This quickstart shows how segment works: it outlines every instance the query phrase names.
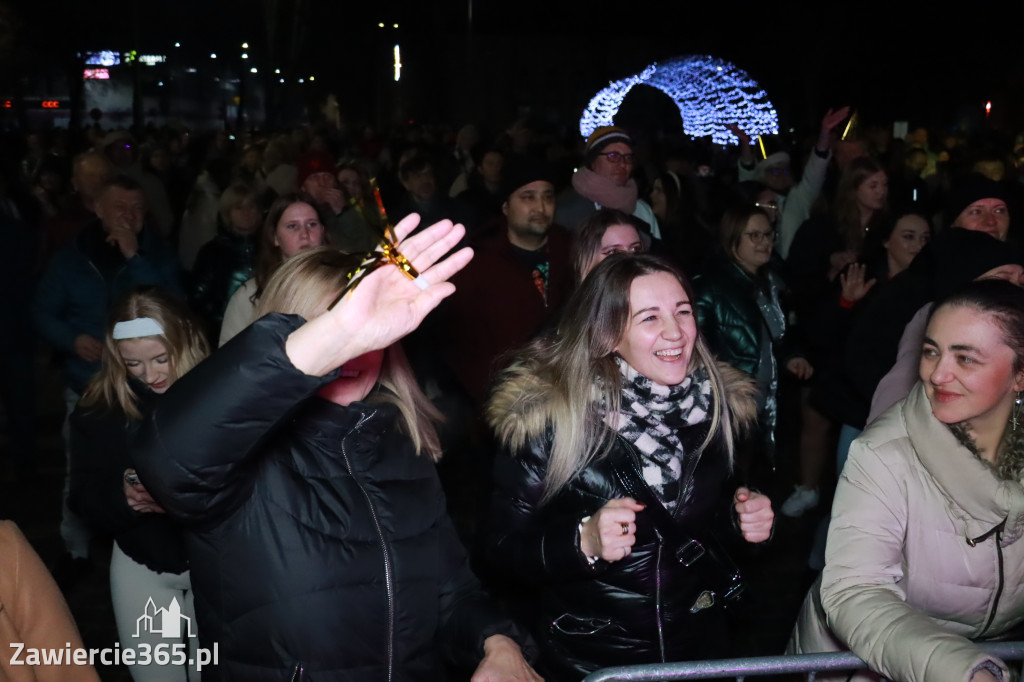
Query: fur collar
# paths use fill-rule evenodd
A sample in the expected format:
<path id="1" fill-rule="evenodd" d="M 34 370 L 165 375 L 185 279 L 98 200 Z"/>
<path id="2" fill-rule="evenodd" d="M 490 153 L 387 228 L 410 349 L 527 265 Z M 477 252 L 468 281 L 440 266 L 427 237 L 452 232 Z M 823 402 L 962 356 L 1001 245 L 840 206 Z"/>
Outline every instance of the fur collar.
<path id="1" fill-rule="evenodd" d="M 543 436 L 550 426 L 552 402 L 555 392 L 550 384 L 538 377 L 522 361 L 517 361 L 502 376 L 501 382 L 496 386 L 486 407 L 486 420 L 501 444 L 516 452 L 530 440 Z M 733 434 L 738 436 L 750 429 L 756 423 L 757 411 L 756 396 L 757 392 L 755 383 L 747 374 L 719 361 L 717 367 L 722 379 L 732 422 Z"/>

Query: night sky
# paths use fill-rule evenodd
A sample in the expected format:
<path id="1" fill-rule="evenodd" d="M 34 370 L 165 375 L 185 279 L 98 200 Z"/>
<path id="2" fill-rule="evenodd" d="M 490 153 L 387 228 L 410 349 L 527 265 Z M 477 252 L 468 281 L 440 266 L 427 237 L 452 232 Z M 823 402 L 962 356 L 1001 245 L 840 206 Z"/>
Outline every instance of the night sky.
<path id="1" fill-rule="evenodd" d="M 1024 120 L 1024 49 L 1018 46 L 1024 12 L 1022 3 L 964 3 L 954 16 L 920 3 L 708 3 L 558 0 L 536 3 L 507 0 L 446 0 L 358 3 L 341 0 L 183 0 L 130 4 L 100 0 L 84 3 L 0 0 L 0 10 L 20 18 L 16 52 L 40 66 L 80 49 L 138 49 L 143 52 L 169 52 L 174 39 L 183 42 L 177 53 L 201 62 L 210 52 L 235 53 L 243 40 L 250 42 L 253 59 L 274 57 L 288 68 L 319 75 L 319 88 L 364 90 L 379 71 L 385 43 L 402 42 L 412 108 L 459 117 L 461 104 L 445 107 L 420 103 L 430 95 L 456 100 L 470 88 L 476 98 L 497 101 L 491 109 L 542 105 L 583 107 L 585 97 L 612 81 L 635 73 L 654 60 L 702 52 L 731 60 L 759 81 L 776 105 L 784 125 L 813 125 L 825 107 L 852 103 L 869 122 L 902 119 L 942 126 L 978 118 L 986 100 L 994 100 L 993 122 Z M 565 80 L 542 73 L 545 67 L 572 75 Z M 267 26 L 273 26 L 278 41 L 270 43 Z M 472 72 L 462 72 L 467 60 L 472 62 Z M 467 20 L 472 5 L 472 32 Z"/>

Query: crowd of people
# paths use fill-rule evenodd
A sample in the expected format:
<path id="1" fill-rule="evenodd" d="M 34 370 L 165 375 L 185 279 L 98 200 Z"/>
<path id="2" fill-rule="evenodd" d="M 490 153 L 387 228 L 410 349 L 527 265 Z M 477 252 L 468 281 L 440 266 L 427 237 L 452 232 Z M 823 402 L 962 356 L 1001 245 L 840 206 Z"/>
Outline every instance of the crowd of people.
<path id="1" fill-rule="evenodd" d="M 67 467 L 61 526 L 66 555 L 54 570 L 63 579 L 94 563 L 97 544 L 113 541 L 109 578 L 119 638 L 128 641 L 147 598 L 177 603 L 198 629 L 190 646 L 219 646 L 220 665 L 201 671 L 203 680 L 578 680 L 603 666 L 722 657 L 731 654 L 728 610 L 744 598 L 743 568 L 773 536 L 778 515 L 802 517 L 836 495 L 808 564 L 821 571 L 794 626 L 789 652 L 854 651 L 871 667 L 863 679 L 1010 681 L 1010 670 L 972 641 L 1006 635 L 1024 619 L 1020 537 L 1024 514 L 1024 255 L 1013 214 L 1024 208 L 1023 140 L 956 134 L 931 144 L 924 128 L 896 140 L 881 127 L 848 131 L 845 107 L 827 111 L 809 138 L 753 140 L 737 125 L 733 147 L 608 125 L 580 141 L 523 118 L 500 134 L 412 125 L 386 138 L 321 124 L 281 133 L 191 135 L 178 129 L 50 131 L 7 140 L 14 153 L 0 185 L 5 317 L 2 384 L 11 475 L 28 482 L 36 476 L 35 357 L 47 353 L 63 381 Z M 195 664 L 132 666 L 134 680 L 199 680 Z M 45 608 L 72 634 L 75 626 L 49 582 Z M 0 634 L 6 626 L 8 595 L 0 592 Z"/>

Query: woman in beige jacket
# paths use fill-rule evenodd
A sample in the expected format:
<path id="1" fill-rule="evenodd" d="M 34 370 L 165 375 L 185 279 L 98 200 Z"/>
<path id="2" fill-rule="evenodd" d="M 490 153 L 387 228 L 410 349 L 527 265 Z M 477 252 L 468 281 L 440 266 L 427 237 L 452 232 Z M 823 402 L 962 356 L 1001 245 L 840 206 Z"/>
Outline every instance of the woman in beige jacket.
<path id="1" fill-rule="evenodd" d="M 875 671 L 892 680 L 987 682 L 1010 679 L 1005 663 L 986 654 L 973 641 L 997 636 L 1024 620 L 1024 441 L 1024 413 L 1021 409 L 1021 392 L 1024 388 L 1024 290 L 1001 280 L 970 283 L 936 306 L 928 324 L 920 369 L 921 381 L 907 398 L 873 422 L 853 444 L 836 493 L 822 577 L 808 595 L 788 648 L 792 654 L 851 649 Z M 879 679 L 865 670 L 853 679 Z"/>
<path id="2" fill-rule="evenodd" d="M 83 648 L 82 640 L 66 603 L 47 569 L 17 526 L 12 521 L 0 521 L 0 682 L 98 682 L 99 678 L 91 665 L 28 665 L 29 655 L 30 649 L 66 652 L 69 646 L 72 652 Z"/>

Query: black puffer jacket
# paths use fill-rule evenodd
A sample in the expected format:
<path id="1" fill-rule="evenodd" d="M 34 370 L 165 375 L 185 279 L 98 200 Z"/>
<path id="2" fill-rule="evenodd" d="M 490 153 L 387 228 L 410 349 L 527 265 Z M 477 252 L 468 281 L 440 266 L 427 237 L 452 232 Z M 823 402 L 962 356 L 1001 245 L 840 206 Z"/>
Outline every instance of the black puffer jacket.
<path id="1" fill-rule="evenodd" d="M 545 505 L 540 504 L 552 441 L 544 410 L 524 409 L 514 380 L 498 388 L 489 410 L 492 424 L 499 433 L 508 433 L 504 420 L 517 420 L 517 427 L 532 435 L 517 453 L 506 452 L 496 460 L 488 555 L 498 570 L 524 587 L 521 599 L 542 652 L 542 671 L 548 681 L 578 680 L 600 667 L 709 658 L 725 654 L 728 641 L 722 603 L 704 609 L 697 599 L 714 584 L 708 580 L 709 563 L 703 559 L 688 569 L 672 557 L 673 544 L 656 531 L 652 513 L 637 513 L 636 543 L 626 560 L 589 564 L 580 551 L 579 525 L 582 518 L 593 514 L 610 500 L 630 496 L 611 463 L 624 460 L 632 467 L 642 466 L 633 446 L 617 435 L 609 455 L 587 467 Z M 682 485 L 682 497 L 673 516 L 678 522 L 706 534 L 715 525 L 728 526 L 728 500 L 729 458 L 723 437 L 715 437 L 700 455 L 691 475 Z M 696 452 L 707 434 L 708 422 L 683 429 L 679 435 L 688 452 Z M 755 411 L 750 383 L 730 368 L 743 404 L 744 418 L 749 419 Z"/>
<path id="2" fill-rule="evenodd" d="M 397 410 L 389 404 L 354 403 L 344 408 L 311 395 L 332 377 L 308 377 L 293 367 L 284 352 L 284 340 L 303 320 L 293 316 L 274 315 L 261 319 L 176 383 L 149 416 L 140 433 L 136 464 L 154 497 L 173 515 L 190 526 L 186 535 L 202 646 L 219 645 L 220 665 L 203 671 L 203 680 L 282 681 L 300 664 L 313 681 L 440 680 L 440 655 L 470 670 L 482 657 L 482 640 L 497 632 L 514 636 L 512 624 L 500 616 L 480 590 L 449 520 L 433 461 L 415 454 L 410 440 L 395 427 Z"/>

